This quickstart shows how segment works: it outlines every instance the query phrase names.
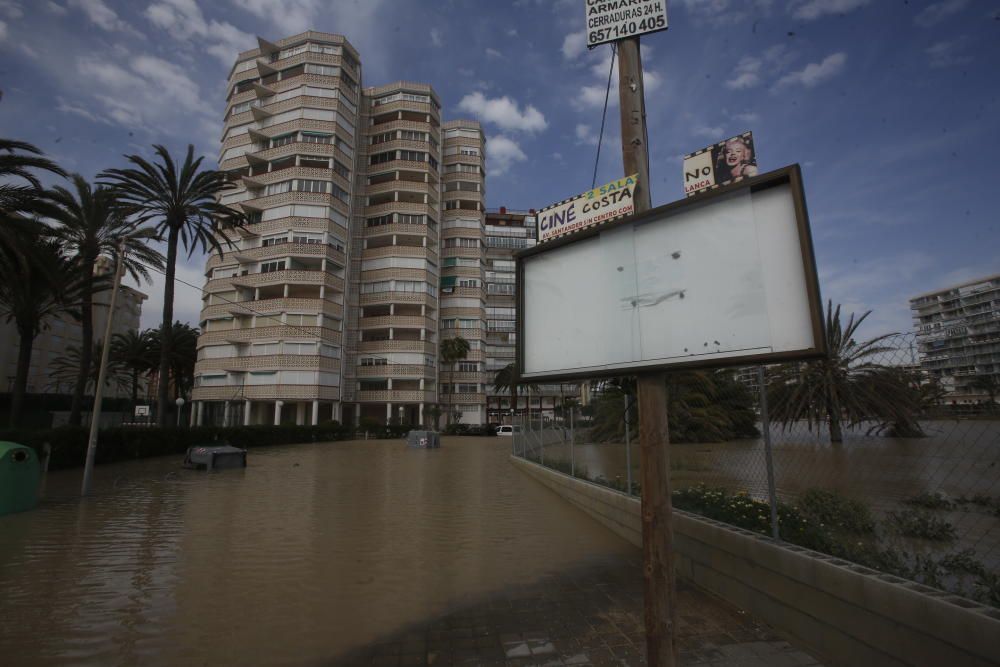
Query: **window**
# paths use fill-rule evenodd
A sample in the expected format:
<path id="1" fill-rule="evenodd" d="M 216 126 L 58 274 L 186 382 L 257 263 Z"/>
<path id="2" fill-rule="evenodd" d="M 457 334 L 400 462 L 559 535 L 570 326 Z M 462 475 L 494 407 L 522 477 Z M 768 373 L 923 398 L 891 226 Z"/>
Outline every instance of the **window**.
<path id="1" fill-rule="evenodd" d="M 290 57 L 306 51 L 308 47 L 305 43 L 297 46 L 281 50 L 278 55 L 278 59 L 282 59 Z"/>
<path id="2" fill-rule="evenodd" d="M 358 62 L 352 55 L 345 51 L 343 51 L 341 55 L 342 60 L 354 69 L 356 70 L 358 66 Z"/>
<path id="3" fill-rule="evenodd" d="M 478 239 L 460 237 L 458 238 L 450 238 L 444 240 L 444 248 L 480 248 L 480 243 Z"/>
<path id="4" fill-rule="evenodd" d="M 293 232 L 293 243 L 322 244 L 323 242 L 323 235 L 320 233 L 315 233 Z"/>
<path id="5" fill-rule="evenodd" d="M 427 141 L 428 139 L 426 133 L 422 132 L 407 130 L 403 130 L 401 133 L 401 138 L 405 140 L 416 141 Z"/>
<path id="6" fill-rule="evenodd" d="M 383 366 L 387 365 L 387 359 L 383 358 L 377 358 L 368 357 L 360 359 L 360 366 Z"/>
<path id="7" fill-rule="evenodd" d="M 396 134 L 393 130 L 393 132 L 386 132 L 374 135 L 371 138 L 371 144 L 373 145 L 395 140 L 396 138 Z"/>
<path id="8" fill-rule="evenodd" d="M 338 76 L 339 68 L 335 66 L 312 64 L 314 63 L 305 63 L 305 74 L 312 74 L 328 76 Z"/>
<path id="9" fill-rule="evenodd" d="M 432 157 L 428 156 L 428 162 L 433 169 L 437 170 L 438 166 L 438 162 Z"/>
<path id="10" fill-rule="evenodd" d="M 332 55 L 340 55 L 341 51 L 340 47 L 336 46 L 321 44 L 310 43 L 308 46 L 310 52 Z"/>
<path id="11" fill-rule="evenodd" d="M 263 237 L 261 243 L 261 247 L 267 247 L 287 242 L 287 236 L 283 234 L 278 235 Z"/>
<path id="12" fill-rule="evenodd" d="M 420 225 L 424 224 L 424 215 L 408 214 L 400 214 L 400 222 L 403 224 Z"/>
<path id="13" fill-rule="evenodd" d="M 256 356 L 275 355 L 280 354 L 280 343 L 276 342 L 271 342 L 269 343 L 254 343 L 251 347 L 251 356 Z"/>
<path id="14" fill-rule="evenodd" d="M 459 287 L 478 288 L 480 285 L 479 281 L 475 279 L 461 279 L 457 282 Z"/>
<path id="15" fill-rule="evenodd" d="M 360 287 L 360 292 L 364 294 L 384 292 L 391 290 L 391 281 L 377 281 L 379 282 L 362 283 Z"/>
<path id="16" fill-rule="evenodd" d="M 375 154 L 370 156 L 370 164 L 375 165 L 384 163 L 392 161 L 396 159 L 396 154 L 393 150 L 392 151 L 386 152 Z"/>
<path id="17" fill-rule="evenodd" d="M 285 270 L 286 266 L 286 259 L 261 263 L 260 268 L 260 273 L 265 273 Z"/>
<path id="18" fill-rule="evenodd" d="M 455 385 L 455 393 L 479 393 L 479 384 L 469 384 L 459 383 Z"/>
<path id="19" fill-rule="evenodd" d="M 285 342 L 283 345 L 283 353 L 291 355 L 316 355 L 317 343 L 313 342 Z"/>
<path id="20" fill-rule="evenodd" d="M 286 325 L 291 326 L 317 326 L 317 315 L 293 314 L 286 314 Z"/>
<path id="21" fill-rule="evenodd" d="M 309 132 L 302 132 L 302 141 L 306 143 L 332 144 L 334 135 L 328 134 Z"/>
<path id="22" fill-rule="evenodd" d="M 272 148 L 281 146 L 293 143 L 296 138 L 296 133 L 291 133 L 274 137 L 271 140 L 271 146 Z"/>
<path id="23" fill-rule="evenodd" d="M 268 184 L 265 189 L 265 195 L 271 195 L 283 193 L 291 191 L 292 181 L 290 180 L 276 183 Z"/>
<path id="24" fill-rule="evenodd" d="M 479 372 L 479 363 L 475 362 L 459 362 L 457 370 L 463 372 Z"/>
<path id="25" fill-rule="evenodd" d="M 227 384 L 227 374 L 222 374 L 220 375 L 201 375 L 199 378 L 200 382 L 200 386 L 206 387 L 211 386 L 223 386 Z"/>
<path id="26" fill-rule="evenodd" d="M 275 384 L 277 379 L 277 371 L 271 371 L 261 372 L 259 371 L 251 371 L 248 376 L 246 384 L 249 385 L 266 385 Z"/>
<path id="27" fill-rule="evenodd" d="M 487 283 L 487 294 L 504 295 L 515 295 L 515 286 L 513 283 L 507 284 Z"/>
<path id="28" fill-rule="evenodd" d="M 334 183 L 329 183 L 331 194 L 338 199 L 346 204 L 349 202 L 349 194 Z"/>
<path id="29" fill-rule="evenodd" d="M 387 214 L 385 215 L 379 216 L 372 218 L 368 218 L 366 222 L 366 227 L 374 227 L 392 224 L 393 222 L 393 214 Z"/>
<path id="30" fill-rule="evenodd" d="M 417 151 L 401 150 L 403 151 L 399 151 L 400 159 L 410 161 L 421 162 L 425 161 L 425 153 Z"/>
<path id="31" fill-rule="evenodd" d="M 324 181 L 299 179 L 295 182 L 297 183 L 296 190 L 304 192 L 322 193 L 326 193 L 328 188 L 328 183 Z"/>
<path id="32" fill-rule="evenodd" d="M 334 158 L 333 163 L 333 171 L 342 177 L 349 180 L 350 178 L 350 172 L 348 168 Z"/>
<path id="33" fill-rule="evenodd" d="M 237 356 L 234 345 L 215 345 L 203 347 L 200 351 L 202 358 L 209 359 L 225 358 Z"/>
<path id="34" fill-rule="evenodd" d="M 252 106 L 252 102 L 248 101 L 243 103 L 237 104 L 231 108 L 230 115 L 234 115 L 248 111 L 249 111 Z"/>
<path id="35" fill-rule="evenodd" d="M 320 355 L 325 357 L 338 358 L 340 357 L 340 350 L 338 347 L 328 344 L 320 343 L 319 350 Z"/>

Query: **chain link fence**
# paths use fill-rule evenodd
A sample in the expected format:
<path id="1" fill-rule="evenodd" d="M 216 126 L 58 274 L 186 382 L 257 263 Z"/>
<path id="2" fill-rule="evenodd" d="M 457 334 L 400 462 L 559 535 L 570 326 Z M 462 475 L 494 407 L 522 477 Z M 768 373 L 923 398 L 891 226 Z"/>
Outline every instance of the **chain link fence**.
<path id="1" fill-rule="evenodd" d="M 815 363 L 668 374 L 668 419 L 670 427 L 670 464 L 674 506 L 1000 607 L 1000 407 L 986 400 L 977 405 L 954 405 L 935 379 L 917 364 L 915 335 L 901 334 L 882 339 L 861 357 L 832 368 Z M 517 423 L 512 446 L 515 455 L 634 496 L 641 496 L 634 381 L 622 380 L 597 384 L 589 405 L 568 407 L 552 420 L 533 415 Z"/>

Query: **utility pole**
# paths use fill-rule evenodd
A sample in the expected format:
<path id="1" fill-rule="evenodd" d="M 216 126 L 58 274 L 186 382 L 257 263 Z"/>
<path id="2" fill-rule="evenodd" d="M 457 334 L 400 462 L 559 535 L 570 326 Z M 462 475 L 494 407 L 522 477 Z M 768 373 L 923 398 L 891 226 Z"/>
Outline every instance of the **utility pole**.
<path id="1" fill-rule="evenodd" d="M 102 405 L 104 384 L 111 344 L 113 318 L 115 313 L 117 299 L 123 272 L 124 240 L 119 243 L 116 261 L 116 265 L 106 324 L 101 357 L 92 413 L 81 494 L 85 496 L 91 491 L 92 476 L 96 453 L 97 441 Z"/>
<path id="2" fill-rule="evenodd" d="M 647 662 L 652 667 L 673 667 L 677 664 L 676 629 L 676 589 L 673 556 L 672 512 L 669 466 L 666 376 L 663 372 L 642 373 L 637 377 L 640 451 L 641 507 Z M 639 174 L 634 196 L 635 215 L 651 209 L 648 153 L 643 81 L 639 40 L 637 35 L 617 41 L 622 149 L 625 176 Z"/>

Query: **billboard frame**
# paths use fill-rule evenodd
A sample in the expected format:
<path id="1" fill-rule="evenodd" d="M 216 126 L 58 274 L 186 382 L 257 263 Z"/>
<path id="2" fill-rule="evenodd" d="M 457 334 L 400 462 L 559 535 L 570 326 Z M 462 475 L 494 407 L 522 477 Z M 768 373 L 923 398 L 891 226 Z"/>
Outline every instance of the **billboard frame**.
<path id="1" fill-rule="evenodd" d="M 789 166 L 702 192 L 641 213 L 576 231 L 515 253 L 516 269 L 516 350 L 515 363 L 518 378 L 537 383 L 628 376 L 680 369 L 717 368 L 810 360 L 827 356 L 822 304 L 811 233 L 800 168 L 797 163 Z M 570 371 L 524 376 L 525 260 L 533 256 L 593 237 L 619 226 L 636 224 L 654 218 L 669 217 L 710 203 L 733 192 L 744 190 L 757 192 L 788 184 L 790 188 L 797 227 L 813 343 L 812 347 L 799 350 L 761 353 L 710 360 L 697 359 L 602 370 Z"/>

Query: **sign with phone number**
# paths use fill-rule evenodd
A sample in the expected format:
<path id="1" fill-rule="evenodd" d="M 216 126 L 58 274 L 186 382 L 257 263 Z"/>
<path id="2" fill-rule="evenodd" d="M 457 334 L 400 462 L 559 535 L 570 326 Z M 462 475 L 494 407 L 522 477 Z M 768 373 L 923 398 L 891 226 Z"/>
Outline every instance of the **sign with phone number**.
<path id="1" fill-rule="evenodd" d="M 592 47 L 609 42 L 667 29 L 666 0 L 585 0 L 587 25 L 587 47 Z"/>

